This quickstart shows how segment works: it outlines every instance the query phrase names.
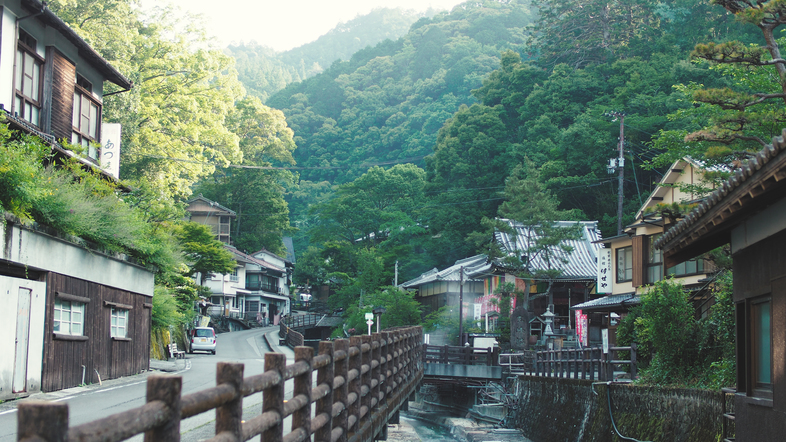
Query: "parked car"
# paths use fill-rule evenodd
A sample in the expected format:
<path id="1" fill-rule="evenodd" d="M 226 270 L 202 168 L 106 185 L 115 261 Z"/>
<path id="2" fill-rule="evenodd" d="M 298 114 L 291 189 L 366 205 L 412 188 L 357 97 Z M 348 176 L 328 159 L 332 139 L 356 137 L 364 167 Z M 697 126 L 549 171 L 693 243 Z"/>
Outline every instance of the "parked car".
<path id="1" fill-rule="evenodd" d="M 211 327 L 197 327 L 191 330 L 190 347 L 190 352 L 199 351 L 206 351 L 215 354 L 216 352 L 216 335 L 214 329 Z"/>

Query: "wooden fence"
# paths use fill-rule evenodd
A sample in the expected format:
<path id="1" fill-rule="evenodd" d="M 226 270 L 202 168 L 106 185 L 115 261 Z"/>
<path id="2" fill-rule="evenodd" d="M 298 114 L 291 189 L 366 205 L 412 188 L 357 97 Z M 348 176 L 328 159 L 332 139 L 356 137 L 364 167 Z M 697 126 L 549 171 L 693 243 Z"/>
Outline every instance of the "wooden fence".
<path id="1" fill-rule="evenodd" d="M 288 327 L 284 324 L 282 322 L 279 326 L 279 336 L 281 336 L 280 343 L 282 345 L 286 345 L 294 348 L 295 347 L 304 345 L 304 336 L 300 333 L 295 330 Z"/>
<path id="2" fill-rule="evenodd" d="M 599 381 L 609 381 L 614 380 L 615 366 L 627 365 L 630 379 L 635 379 L 637 375 L 636 348 L 635 343 L 628 347 L 609 347 L 608 353 L 603 353 L 602 348 L 570 349 L 543 351 L 536 352 L 534 376 L 561 377 L 596 380 L 596 372 Z M 620 352 L 629 352 L 629 359 L 620 359 Z"/>
<path id="3" fill-rule="evenodd" d="M 499 347 L 493 347 L 482 349 L 466 346 L 450 346 L 446 345 L 442 346 L 423 344 L 423 363 L 430 363 L 453 364 L 499 366 Z"/>
<path id="4" fill-rule="evenodd" d="M 147 403 L 143 406 L 72 428 L 68 428 L 68 404 L 32 401 L 19 404 L 17 441 L 37 442 L 98 441 L 106 442 L 119 441 L 144 433 L 146 442 L 180 441 L 180 420 L 216 409 L 216 435 L 210 442 L 246 441 L 256 436 L 267 442 L 298 442 L 312 439 L 316 442 L 371 442 L 376 435 L 386 431 L 387 425 L 414 391 L 423 376 L 422 355 L 422 327 L 412 327 L 342 340 L 320 342 L 318 356 L 311 347 L 295 347 L 295 362 L 287 367 L 285 355 L 280 353 L 265 353 L 265 373 L 247 378 L 243 377 L 244 364 L 220 362 L 217 367 L 217 387 L 181 396 L 182 377 L 167 375 L 150 375 L 147 385 Z M 243 398 L 262 391 L 262 414 L 244 421 L 242 416 Z M 284 401 L 285 381 L 294 379 L 293 398 Z M 285 435 L 284 418 L 291 416 L 291 431 Z M 313 389 L 313 370 L 317 370 L 316 385 Z"/>

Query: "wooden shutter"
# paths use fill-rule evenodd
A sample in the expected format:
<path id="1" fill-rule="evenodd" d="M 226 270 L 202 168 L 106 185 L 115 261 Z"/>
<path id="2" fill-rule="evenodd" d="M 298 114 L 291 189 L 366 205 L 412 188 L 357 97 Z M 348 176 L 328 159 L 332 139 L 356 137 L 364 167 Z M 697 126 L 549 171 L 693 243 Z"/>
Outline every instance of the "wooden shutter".
<path id="1" fill-rule="evenodd" d="M 49 119 L 47 132 L 53 135 L 58 140 L 64 139 L 70 142 L 72 133 L 72 124 L 73 104 L 76 81 L 76 71 L 75 64 L 50 45 L 47 49 L 47 79 L 51 78 L 51 95 L 48 108 Z"/>
<path id="2" fill-rule="evenodd" d="M 633 268 L 632 277 L 632 284 L 635 288 L 645 284 L 648 244 L 647 238 L 643 235 L 642 235 L 632 237 L 632 249 L 633 257 L 632 264 Z"/>

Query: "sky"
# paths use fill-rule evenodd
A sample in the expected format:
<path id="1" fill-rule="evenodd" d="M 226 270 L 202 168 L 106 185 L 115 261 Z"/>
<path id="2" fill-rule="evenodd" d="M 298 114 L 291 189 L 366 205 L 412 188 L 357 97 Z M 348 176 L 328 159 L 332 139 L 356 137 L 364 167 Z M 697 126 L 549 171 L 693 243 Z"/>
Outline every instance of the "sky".
<path id="1" fill-rule="evenodd" d="M 285 51 L 313 41 L 333 28 L 340 22 L 346 22 L 358 16 L 369 13 L 372 9 L 384 7 L 391 8 L 401 7 L 418 11 L 424 11 L 429 8 L 448 10 L 465 0 L 225 0 L 221 1 L 209 0 L 142 0 L 142 7 L 146 8 L 163 3 L 168 3 L 192 13 L 203 15 L 208 34 L 216 38 L 219 46 L 223 47 L 232 43 L 249 42 L 253 40 L 262 45 L 270 47 L 277 51 Z"/>

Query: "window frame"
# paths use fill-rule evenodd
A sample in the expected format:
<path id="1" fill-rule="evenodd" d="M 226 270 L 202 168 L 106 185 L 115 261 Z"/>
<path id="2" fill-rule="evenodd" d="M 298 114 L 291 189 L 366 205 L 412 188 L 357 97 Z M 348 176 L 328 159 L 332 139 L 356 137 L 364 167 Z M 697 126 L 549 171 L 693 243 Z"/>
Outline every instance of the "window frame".
<path id="1" fill-rule="evenodd" d="M 670 267 L 666 270 L 666 274 L 676 277 L 683 277 L 703 274 L 706 273 L 704 269 L 705 262 L 703 258 L 694 258 L 689 260 L 682 262 L 674 266 Z M 695 263 L 696 268 L 695 271 L 688 272 L 687 269 L 688 263 Z M 685 272 L 679 272 L 675 270 L 681 267 L 685 267 Z"/>
<path id="2" fill-rule="evenodd" d="M 128 338 L 129 310 L 123 308 L 112 306 L 110 309 L 110 338 Z M 123 326 L 119 324 L 121 318 L 123 321 Z M 118 331 L 122 330 L 122 334 Z"/>
<path id="3" fill-rule="evenodd" d="M 664 278 L 663 269 L 663 251 L 654 247 L 654 244 L 661 235 L 661 232 L 648 237 L 648 251 L 646 268 L 647 272 L 646 279 L 649 284 L 656 283 Z"/>
<path id="4" fill-rule="evenodd" d="M 16 44 L 15 57 L 16 68 L 13 73 L 14 83 L 14 89 L 13 114 L 19 118 L 37 127 L 41 127 L 40 123 L 42 107 L 43 79 L 43 68 L 45 63 L 45 59 L 37 53 L 36 48 L 29 45 L 25 40 L 28 39 L 37 46 L 37 40 L 26 32 L 20 29 L 20 34 Z M 29 80 L 34 83 L 37 75 L 37 82 L 31 90 L 37 94 L 37 99 L 26 95 L 24 91 L 26 84 L 25 79 L 28 78 L 25 72 L 26 64 L 28 60 L 26 55 L 29 55 L 34 65 L 34 71 L 37 67 L 37 74 L 33 73 L 33 77 Z M 37 118 L 33 121 L 32 114 L 32 110 L 28 110 L 28 108 L 36 109 Z"/>
<path id="5" fill-rule="evenodd" d="M 615 278 L 617 283 L 627 282 L 631 282 L 633 278 L 633 250 L 632 246 L 620 247 L 615 250 Z M 624 254 L 625 266 L 621 272 L 620 268 L 620 253 Z"/>
<path id="6" fill-rule="evenodd" d="M 86 303 L 56 297 L 55 300 L 53 310 L 53 332 L 58 335 L 77 336 L 85 336 L 84 332 L 85 324 L 85 310 Z M 81 310 L 77 313 L 81 316 L 81 321 L 77 322 L 73 320 L 75 306 L 79 306 Z M 79 325 L 79 333 L 74 333 L 73 327 L 75 323 Z M 67 311 L 69 316 L 67 321 L 63 321 L 63 312 Z M 67 324 L 67 331 L 63 330 L 63 324 Z M 65 303 L 69 304 L 67 310 L 63 308 Z"/>
<path id="7" fill-rule="evenodd" d="M 749 396 L 767 399 L 773 399 L 773 384 L 772 380 L 773 374 L 773 338 L 772 333 L 773 305 L 771 295 L 750 300 L 750 307 L 748 331 L 750 334 L 750 349 L 748 353 L 750 368 L 749 373 L 750 391 Z M 769 364 L 768 370 L 769 382 L 760 382 L 761 366 L 763 361 L 759 352 L 761 341 L 762 324 L 760 314 L 761 312 L 760 307 L 767 305 L 768 323 L 766 342 L 769 352 L 766 359 Z"/>
<path id="8" fill-rule="evenodd" d="M 86 85 L 93 86 L 77 73 L 77 81 L 74 87 L 74 101 L 72 111 L 72 130 L 71 143 L 82 146 L 88 149 L 88 157 L 95 160 L 99 160 L 100 156 L 100 147 L 96 148 L 95 145 L 100 145 L 102 108 L 102 103 L 98 98 L 93 95 L 92 91 L 81 85 L 79 80 Z M 96 116 L 90 114 L 90 105 L 95 106 Z M 88 106 L 88 115 L 84 114 L 84 105 Z M 95 123 L 92 135 L 90 125 L 94 121 Z M 86 120 L 87 128 L 81 127 Z"/>

